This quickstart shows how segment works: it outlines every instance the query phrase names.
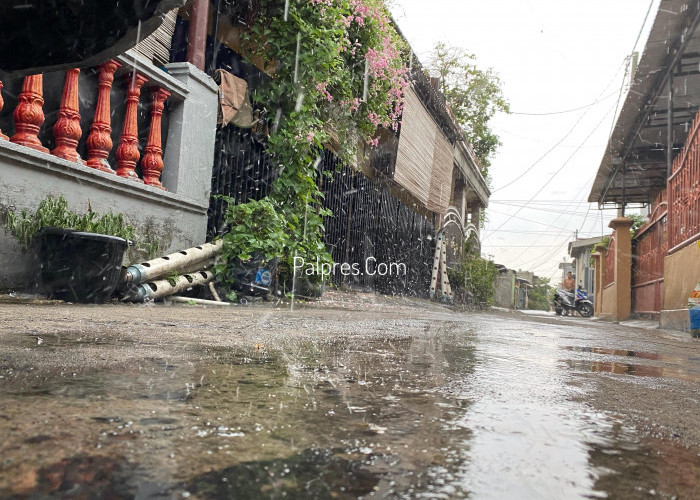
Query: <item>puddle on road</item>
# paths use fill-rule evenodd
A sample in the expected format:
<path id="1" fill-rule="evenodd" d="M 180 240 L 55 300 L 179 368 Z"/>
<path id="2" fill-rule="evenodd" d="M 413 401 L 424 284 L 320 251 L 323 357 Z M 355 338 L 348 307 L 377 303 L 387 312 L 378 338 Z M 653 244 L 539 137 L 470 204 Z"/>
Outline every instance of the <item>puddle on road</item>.
<path id="1" fill-rule="evenodd" d="M 700 382 L 700 370 L 683 369 L 679 365 L 682 360 L 676 357 L 664 356 L 656 353 L 609 348 L 566 346 L 561 349 L 568 351 L 626 358 L 635 358 L 663 363 L 662 365 L 656 365 L 593 359 L 570 359 L 560 360 L 573 370 L 608 373 L 646 377 L 667 378 Z"/>
<path id="2" fill-rule="evenodd" d="M 569 346 L 565 346 L 563 349 L 576 352 L 583 352 L 608 355 L 627 357 L 635 357 L 643 359 L 675 362 L 679 360 L 676 358 L 663 357 L 657 353 L 653 353 L 638 351 L 618 349 L 608 348 L 591 347 Z"/>
<path id="3" fill-rule="evenodd" d="M 551 399 L 552 385 L 565 396 L 566 386 L 557 376 L 557 358 L 539 360 L 536 369 L 521 371 L 518 363 L 528 363 L 527 352 L 517 345 L 480 353 L 488 343 L 460 324 L 458 329 L 432 329 L 422 338 L 391 337 L 351 342 L 341 340 L 285 341 L 278 349 L 160 346 L 170 356 L 143 356 L 120 363 L 70 366 L 74 355 L 92 341 L 86 335 L 47 339 L 39 346 L 23 337 L 26 360 L 10 365 L 0 360 L 0 432 L 5 438 L 0 445 L 0 497 L 5 498 L 263 498 L 465 498 L 505 498 L 494 485 L 502 484 L 512 457 L 523 457 L 523 470 L 510 470 L 512 485 L 528 484 L 552 471 L 551 464 L 561 463 L 560 477 L 546 481 L 533 498 L 596 497 L 644 498 L 665 467 L 654 452 L 602 416 L 580 415 L 570 411 L 576 404 Z M 66 361 L 41 368 L 30 363 L 39 348 Z M 101 348 L 107 351 L 133 345 L 131 341 L 103 338 Z M 639 471 L 655 471 L 648 480 Z"/>

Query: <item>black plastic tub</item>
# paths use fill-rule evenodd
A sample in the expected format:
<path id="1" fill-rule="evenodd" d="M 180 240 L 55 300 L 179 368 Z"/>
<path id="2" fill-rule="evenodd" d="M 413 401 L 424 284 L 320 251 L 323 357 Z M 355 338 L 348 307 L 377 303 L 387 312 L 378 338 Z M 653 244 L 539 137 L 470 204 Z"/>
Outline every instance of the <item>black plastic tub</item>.
<path id="1" fill-rule="evenodd" d="M 39 286 L 41 291 L 53 298 L 74 302 L 89 303 L 105 303 L 111 298 L 119 282 L 123 255 L 129 243 L 124 239 L 119 237 L 52 227 L 45 227 L 37 234 L 38 244 L 37 255 L 41 269 L 39 275 Z"/>

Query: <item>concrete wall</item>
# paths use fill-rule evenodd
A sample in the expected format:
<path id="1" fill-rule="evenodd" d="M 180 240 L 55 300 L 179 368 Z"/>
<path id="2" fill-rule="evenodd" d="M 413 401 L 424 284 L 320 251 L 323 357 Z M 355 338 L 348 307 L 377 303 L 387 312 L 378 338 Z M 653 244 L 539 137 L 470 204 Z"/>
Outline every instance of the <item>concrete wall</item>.
<path id="1" fill-rule="evenodd" d="M 696 243 L 692 243 L 684 248 L 664 257 L 664 271 L 663 304 L 659 319 L 661 328 L 689 331 L 689 317 L 687 305 L 689 296 L 700 279 L 700 246 Z"/>
<path id="2" fill-rule="evenodd" d="M 664 257 L 664 288 L 663 309 L 668 310 L 686 308 L 690 293 L 694 290 L 696 285 L 700 280 L 700 247 L 695 242 L 678 251 Z"/>
<path id="3" fill-rule="evenodd" d="M 511 270 L 507 270 L 507 271 L 500 273 L 496 279 L 495 286 L 494 305 L 499 307 L 508 308 L 514 308 L 515 271 Z"/>
<path id="4" fill-rule="evenodd" d="M 171 191 L 165 191 L 71 162 L 0 139 L 0 212 L 9 209 L 20 212 L 24 209 L 33 214 L 41 200 L 49 195 L 66 197 L 70 211 L 83 214 L 90 208 L 100 214 L 110 212 L 123 213 L 129 223 L 137 228 L 137 247 L 147 239 L 159 240 L 164 254 L 205 242 L 215 134 L 217 97 L 216 86 L 210 78 L 189 64 L 177 66 L 179 73 L 173 76 L 186 84 L 185 100 L 175 103 L 176 120 L 171 120 L 165 152 L 164 183 Z M 35 266 L 27 254 L 23 254 L 12 236 L 0 230 L 0 290 L 26 290 L 33 280 Z M 130 262 L 138 262 L 146 256 L 131 249 Z M 112 136 L 117 147 L 119 131 Z M 186 106 L 189 100 L 196 106 Z"/>
<path id="5" fill-rule="evenodd" d="M 617 285 L 614 283 L 604 288 L 600 293 L 600 309 L 596 312 L 596 316 L 605 319 L 616 319 L 617 311 Z"/>

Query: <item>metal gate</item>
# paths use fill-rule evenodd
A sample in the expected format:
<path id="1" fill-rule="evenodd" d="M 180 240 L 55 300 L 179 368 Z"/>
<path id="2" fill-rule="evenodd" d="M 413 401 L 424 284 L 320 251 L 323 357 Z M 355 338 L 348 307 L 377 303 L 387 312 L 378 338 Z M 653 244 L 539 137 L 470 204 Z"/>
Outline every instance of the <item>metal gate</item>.
<path id="1" fill-rule="evenodd" d="M 662 307 L 664 266 L 664 258 L 668 250 L 668 243 L 667 204 L 664 191 L 657 198 L 655 202 L 647 224 L 638 231 L 632 243 L 632 310 L 639 314 L 658 314 Z"/>

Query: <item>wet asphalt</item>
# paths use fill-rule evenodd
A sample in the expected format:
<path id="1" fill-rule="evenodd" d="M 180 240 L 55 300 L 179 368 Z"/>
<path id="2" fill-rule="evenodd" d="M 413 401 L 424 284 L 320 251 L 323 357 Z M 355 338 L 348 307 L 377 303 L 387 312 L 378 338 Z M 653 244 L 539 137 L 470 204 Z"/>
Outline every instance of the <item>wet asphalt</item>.
<path id="1" fill-rule="evenodd" d="M 334 293 L 315 305 L 258 305 L 223 308 L 179 305 L 119 305 L 83 306 L 3 298 L 0 308 L 0 498 L 198 498 L 472 498 L 476 499 L 657 498 L 700 498 L 700 341 L 682 333 L 638 328 L 593 320 L 504 312 L 463 312 L 418 300 Z"/>

